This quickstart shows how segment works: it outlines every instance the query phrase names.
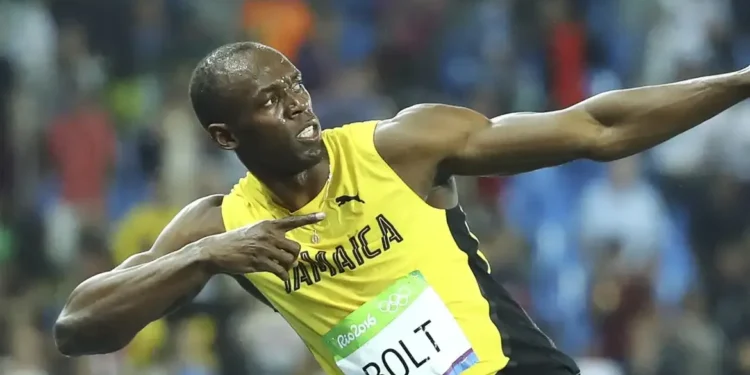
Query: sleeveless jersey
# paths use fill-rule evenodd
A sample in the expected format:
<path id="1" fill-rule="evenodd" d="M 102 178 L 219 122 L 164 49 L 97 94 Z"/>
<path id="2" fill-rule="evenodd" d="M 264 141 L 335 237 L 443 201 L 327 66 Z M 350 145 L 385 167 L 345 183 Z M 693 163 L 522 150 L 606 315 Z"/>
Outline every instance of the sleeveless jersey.
<path id="1" fill-rule="evenodd" d="M 322 136 L 330 163 L 331 177 L 318 196 L 296 212 L 289 212 L 273 202 L 271 196 L 251 174 L 240 180 L 221 205 L 226 230 L 230 230 L 262 220 L 318 212 L 326 212 L 325 221 L 288 232 L 287 237 L 302 244 L 299 264 L 290 271 L 289 281 L 285 283 L 270 273 L 252 273 L 238 278 L 242 285 L 281 314 L 303 340 L 327 374 L 451 374 L 482 375 L 508 373 L 526 368 L 557 368 L 577 372 L 575 363 L 557 350 L 506 291 L 491 278 L 487 262 L 478 250 L 478 242 L 469 231 L 460 207 L 448 210 L 434 209 L 407 186 L 380 156 L 374 146 L 373 138 L 376 122 L 364 122 L 324 131 Z"/>

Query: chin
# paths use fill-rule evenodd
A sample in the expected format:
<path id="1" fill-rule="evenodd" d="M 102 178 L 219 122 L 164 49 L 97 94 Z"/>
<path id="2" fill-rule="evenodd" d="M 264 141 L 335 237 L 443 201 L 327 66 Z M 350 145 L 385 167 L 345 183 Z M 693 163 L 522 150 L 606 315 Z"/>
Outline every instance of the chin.
<path id="1" fill-rule="evenodd" d="M 323 160 L 326 156 L 325 147 L 321 141 L 320 144 L 314 147 L 312 147 L 305 152 L 304 157 L 311 165 L 309 166 L 314 166 Z"/>
<path id="2" fill-rule="evenodd" d="M 306 158 L 322 158 L 325 154 L 325 146 L 322 138 L 315 141 L 299 142 L 299 150 L 301 155 Z"/>
<path id="3" fill-rule="evenodd" d="M 327 157 L 325 146 L 322 140 L 319 140 L 314 142 L 298 142 L 294 147 L 291 156 L 283 159 L 287 161 L 281 163 L 285 165 L 298 173 L 313 167 Z"/>

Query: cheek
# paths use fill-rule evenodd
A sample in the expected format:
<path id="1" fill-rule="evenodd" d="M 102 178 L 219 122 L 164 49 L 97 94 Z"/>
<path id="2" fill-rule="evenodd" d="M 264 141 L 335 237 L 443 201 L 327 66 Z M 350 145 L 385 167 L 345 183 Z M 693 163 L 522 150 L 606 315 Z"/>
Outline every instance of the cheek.
<path id="1" fill-rule="evenodd" d="M 311 97 L 309 93 L 305 87 L 303 94 L 302 101 L 302 103 L 306 103 L 309 107 L 312 107 Z"/>
<path id="2" fill-rule="evenodd" d="M 277 153 L 281 150 L 286 150 L 294 137 L 286 126 L 283 121 L 278 120 L 259 128 L 251 134 L 248 134 L 248 138 L 252 140 L 253 147 L 265 153 Z"/>
<path id="3" fill-rule="evenodd" d="M 258 124 L 263 124 L 264 127 L 269 126 L 273 126 L 283 121 L 284 117 L 284 113 L 283 109 L 281 105 L 275 105 L 275 106 L 264 108 L 256 112 L 253 117 L 253 123 Z"/>

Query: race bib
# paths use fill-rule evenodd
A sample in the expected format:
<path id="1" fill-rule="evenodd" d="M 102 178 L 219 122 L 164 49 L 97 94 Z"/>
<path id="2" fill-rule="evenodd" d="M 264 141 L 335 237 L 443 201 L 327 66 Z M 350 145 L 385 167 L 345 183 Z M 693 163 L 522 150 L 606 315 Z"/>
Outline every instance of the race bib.
<path id="1" fill-rule="evenodd" d="M 448 309 L 420 272 L 415 271 L 397 281 L 372 300 L 366 303 L 343 320 L 322 338 L 333 355 L 337 365 L 346 375 L 393 375 L 400 374 L 423 375 L 458 375 L 476 363 L 478 359 L 466 337 Z"/>

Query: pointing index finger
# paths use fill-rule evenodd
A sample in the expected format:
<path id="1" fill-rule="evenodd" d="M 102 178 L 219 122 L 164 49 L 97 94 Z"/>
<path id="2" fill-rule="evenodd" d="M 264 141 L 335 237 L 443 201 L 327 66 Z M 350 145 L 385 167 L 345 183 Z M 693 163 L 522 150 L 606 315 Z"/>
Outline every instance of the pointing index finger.
<path id="1" fill-rule="evenodd" d="M 284 231 L 288 231 L 304 226 L 314 224 L 321 221 L 325 218 L 325 213 L 315 213 L 313 214 L 304 215 L 298 216 L 291 216 L 277 219 L 272 222 L 276 225 L 276 227 Z"/>

